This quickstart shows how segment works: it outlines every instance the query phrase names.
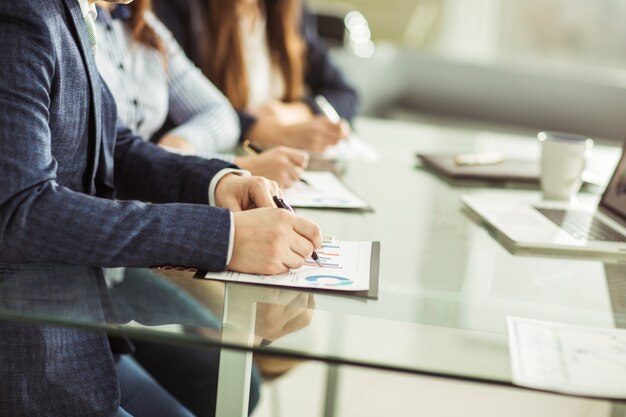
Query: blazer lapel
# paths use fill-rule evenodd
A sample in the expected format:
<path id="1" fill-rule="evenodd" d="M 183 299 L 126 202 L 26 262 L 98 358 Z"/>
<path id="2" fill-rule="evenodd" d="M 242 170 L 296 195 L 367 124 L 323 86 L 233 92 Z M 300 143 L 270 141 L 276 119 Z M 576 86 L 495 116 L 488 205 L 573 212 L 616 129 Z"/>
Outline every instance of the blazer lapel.
<path id="1" fill-rule="evenodd" d="M 86 174 L 87 186 L 87 190 L 92 196 L 97 194 L 95 178 L 98 168 L 100 149 L 102 141 L 101 88 L 101 83 L 95 60 L 89 40 L 80 6 L 77 0 L 64 0 L 75 28 L 75 33 L 78 35 L 77 42 L 86 67 L 92 99 L 92 105 L 90 111 L 90 120 L 89 139 L 90 158 Z"/>

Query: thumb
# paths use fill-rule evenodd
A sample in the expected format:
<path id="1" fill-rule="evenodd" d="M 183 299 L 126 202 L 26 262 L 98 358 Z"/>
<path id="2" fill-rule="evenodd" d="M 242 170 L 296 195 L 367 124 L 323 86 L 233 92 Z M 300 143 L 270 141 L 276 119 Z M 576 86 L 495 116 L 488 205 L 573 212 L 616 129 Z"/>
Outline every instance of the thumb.
<path id="1" fill-rule="evenodd" d="M 293 149 L 288 149 L 287 156 L 290 161 L 297 166 L 303 168 L 303 170 L 307 166 L 309 161 L 309 157 L 308 153 Z"/>

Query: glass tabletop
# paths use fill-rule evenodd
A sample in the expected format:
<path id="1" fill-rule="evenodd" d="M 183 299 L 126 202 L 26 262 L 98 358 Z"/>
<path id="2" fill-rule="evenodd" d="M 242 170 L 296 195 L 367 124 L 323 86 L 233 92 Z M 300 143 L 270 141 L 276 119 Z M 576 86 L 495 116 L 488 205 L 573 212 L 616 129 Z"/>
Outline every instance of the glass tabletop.
<path id="1" fill-rule="evenodd" d="M 378 298 L 368 299 L 339 293 L 302 291 L 265 286 L 230 284 L 193 278 L 194 271 L 170 269 L 133 269 L 106 271 L 106 281 L 96 268 L 59 267 L 53 276 L 18 276 L 4 270 L 0 284 L 0 317 L 103 331 L 107 333 L 175 343 L 258 351 L 276 355 L 510 385 L 511 379 L 506 324 L 508 315 L 602 327 L 617 327 L 625 323 L 626 305 L 625 290 L 626 265 L 613 261 L 513 254 L 462 208 L 461 195 L 497 186 L 486 183 L 452 183 L 420 166 L 415 152 L 474 152 L 498 149 L 521 156 L 538 157 L 539 148 L 532 135 L 437 124 L 399 122 L 362 118 L 356 125 L 360 136 L 379 151 L 379 161 L 342 163 L 336 167 L 346 184 L 375 208 L 371 214 L 325 210 L 298 210 L 320 224 L 324 233 L 342 240 L 381 241 L 381 256 Z M 598 177 L 607 181 L 621 152 L 617 146 L 596 146 L 590 168 Z M 515 198 L 538 198 L 537 188 L 508 186 L 503 191 Z M 591 188 L 581 198 L 597 199 L 599 190 Z"/>

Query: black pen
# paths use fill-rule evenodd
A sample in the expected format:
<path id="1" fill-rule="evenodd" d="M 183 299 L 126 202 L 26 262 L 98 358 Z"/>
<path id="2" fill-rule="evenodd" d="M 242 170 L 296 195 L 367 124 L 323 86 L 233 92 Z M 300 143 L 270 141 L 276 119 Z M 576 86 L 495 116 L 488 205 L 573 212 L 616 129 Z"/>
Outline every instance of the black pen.
<path id="1" fill-rule="evenodd" d="M 293 213 L 294 213 L 294 211 L 292 207 L 285 201 L 277 196 L 273 196 L 273 200 L 278 208 L 285 209 Z M 313 251 L 311 257 L 318 265 L 318 266 L 323 267 L 323 266 L 319 260 L 319 257 L 315 251 Z"/>
<path id="2" fill-rule="evenodd" d="M 257 154 L 263 153 L 263 149 L 247 140 L 245 140 L 242 145 L 244 149 L 250 153 Z M 310 183 L 304 179 L 299 177 L 299 181 L 303 183 L 308 186 L 310 186 Z"/>

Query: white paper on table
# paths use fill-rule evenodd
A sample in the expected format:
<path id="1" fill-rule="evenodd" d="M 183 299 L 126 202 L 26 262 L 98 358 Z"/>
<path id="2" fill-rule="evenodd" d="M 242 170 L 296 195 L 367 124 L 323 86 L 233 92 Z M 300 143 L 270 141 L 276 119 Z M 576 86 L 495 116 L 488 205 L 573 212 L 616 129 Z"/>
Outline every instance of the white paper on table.
<path id="1" fill-rule="evenodd" d="M 607 398 L 626 398 L 626 330 L 620 329 L 584 327 L 520 318 L 508 317 L 509 346 L 512 368 L 512 378 L 514 383 L 522 386 L 571 394 Z"/>
<path id="2" fill-rule="evenodd" d="M 302 178 L 308 182 L 308 185 L 301 182 L 294 183 L 290 188 L 285 191 L 285 201 L 294 207 L 307 208 L 332 208 L 355 209 L 369 209 L 369 204 L 349 190 L 332 172 L 320 172 L 308 171 L 302 174 Z"/>
<path id="3" fill-rule="evenodd" d="M 372 258 L 372 242 L 351 242 L 335 240 L 324 244 L 320 250 L 316 251 L 323 266 L 319 267 L 312 259 L 307 260 L 303 267 L 278 275 L 271 276 L 244 274 L 230 271 L 219 273 L 206 273 L 205 278 L 223 281 L 271 285 L 301 288 L 309 288 L 340 291 L 368 291 L 370 286 L 370 274 Z"/>
<path id="4" fill-rule="evenodd" d="M 349 138 L 341 140 L 338 144 L 330 148 L 321 155 L 322 159 L 345 161 L 359 161 L 374 162 L 378 160 L 379 158 L 377 151 L 356 134 L 352 134 Z"/>

